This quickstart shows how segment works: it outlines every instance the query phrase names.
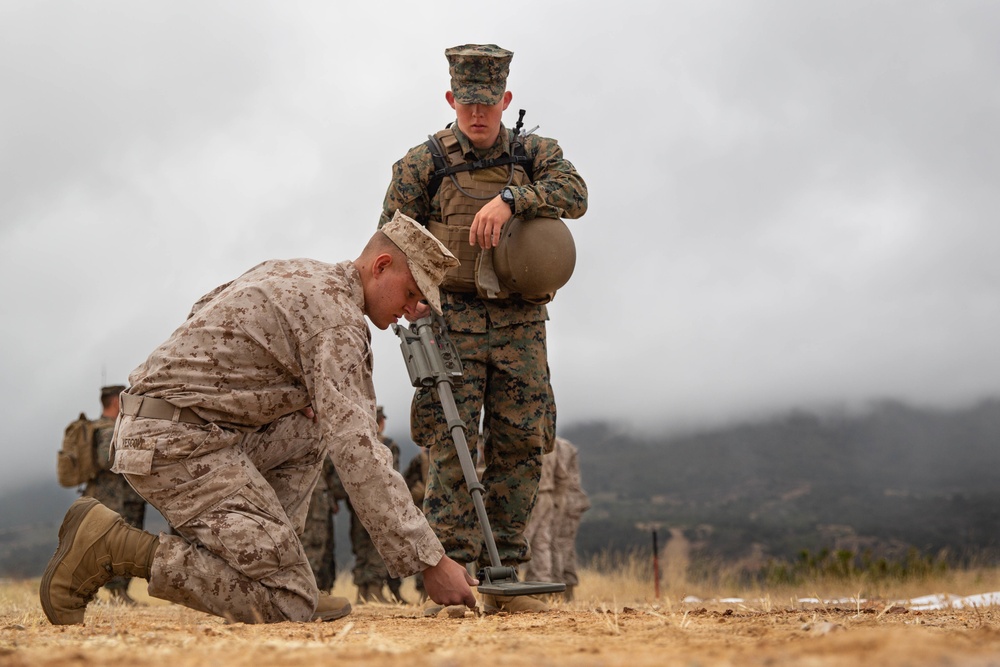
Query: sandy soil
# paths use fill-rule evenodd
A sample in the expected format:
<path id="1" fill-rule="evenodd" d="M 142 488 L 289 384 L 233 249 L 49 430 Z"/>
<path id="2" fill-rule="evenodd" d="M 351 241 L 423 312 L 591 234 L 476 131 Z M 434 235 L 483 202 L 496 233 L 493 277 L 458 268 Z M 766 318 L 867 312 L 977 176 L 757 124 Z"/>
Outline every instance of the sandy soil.
<path id="1" fill-rule="evenodd" d="M 143 606 L 128 608 L 101 601 L 91 604 L 84 626 L 54 627 L 48 623 L 26 589 L 21 601 L 0 606 L 0 666 L 72 665 L 185 667 L 191 665 L 372 665 L 445 666 L 498 664 L 626 666 L 817 665 L 925 665 L 1000 666 L 1000 608 L 935 611 L 917 611 L 889 603 L 835 606 L 792 603 L 783 607 L 766 603 L 693 603 L 617 605 L 592 601 L 555 604 L 549 613 L 482 616 L 469 612 L 460 617 L 424 617 L 417 606 L 369 604 L 355 608 L 351 615 L 337 622 L 257 626 L 236 624 L 147 598 Z"/>

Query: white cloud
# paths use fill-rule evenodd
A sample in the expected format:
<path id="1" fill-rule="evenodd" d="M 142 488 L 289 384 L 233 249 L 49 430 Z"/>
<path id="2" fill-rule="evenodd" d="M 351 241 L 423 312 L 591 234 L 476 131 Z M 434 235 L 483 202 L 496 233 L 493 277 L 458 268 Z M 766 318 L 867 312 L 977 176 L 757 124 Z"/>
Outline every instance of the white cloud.
<path id="1" fill-rule="evenodd" d="M 10 470 L 23 477 L 50 475 L 60 430 L 80 409 L 96 412 L 98 384 L 119 381 L 174 329 L 197 296 L 268 257 L 311 256 L 332 261 L 353 257 L 375 225 L 393 161 L 452 118 L 442 96 L 448 82 L 443 49 L 464 42 L 495 42 L 513 49 L 511 124 L 524 107 L 527 126 L 557 138 L 590 185 L 590 212 L 571 224 L 578 246 L 577 274 L 551 306 L 549 351 L 562 424 L 591 418 L 632 421 L 650 430 L 803 405 L 844 404 L 888 396 L 928 403 L 951 403 L 1000 392 L 997 239 L 999 99 L 993 83 L 1000 59 L 995 35 L 1000 9 L 985 3 L 775 3 L 515 3 L 471 9 L 464 3 L 275 4 L 251 2 L 158 3 L 3 3 L 0 10 L 0 256 L 6 325 L 0 337 L 0 381 Z M 406 415 L 410 391 L 395 338 L 375 331 L 376 385 L 392 416 Z"/>

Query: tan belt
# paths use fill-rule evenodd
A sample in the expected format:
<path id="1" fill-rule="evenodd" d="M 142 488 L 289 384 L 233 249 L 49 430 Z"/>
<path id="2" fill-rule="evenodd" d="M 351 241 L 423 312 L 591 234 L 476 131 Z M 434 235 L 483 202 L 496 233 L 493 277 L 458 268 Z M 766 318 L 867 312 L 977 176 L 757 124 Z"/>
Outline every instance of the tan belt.
<path id="1" fill-rule="evenodd" d="M 148 418 L 182 422 L 200 425 L 209 423 L 189 408 L 180 408 L 165 400 L 152 397 L 121 393 L 121 410 L 124 415 L 140 418 Z"/>

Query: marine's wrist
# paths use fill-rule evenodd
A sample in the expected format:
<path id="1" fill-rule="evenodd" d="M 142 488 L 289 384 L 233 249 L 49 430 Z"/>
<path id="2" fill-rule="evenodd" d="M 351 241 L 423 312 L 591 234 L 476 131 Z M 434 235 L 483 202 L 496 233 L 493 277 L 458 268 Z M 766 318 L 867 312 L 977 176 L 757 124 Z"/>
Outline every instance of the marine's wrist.
<path id="1" fill-rule="evenodd" d="M 509 206 L 512 214 L 516 214 L 516 196 L 513 188 L 508 186 L 501 190 L 500 195 L 501 200 Z"/>

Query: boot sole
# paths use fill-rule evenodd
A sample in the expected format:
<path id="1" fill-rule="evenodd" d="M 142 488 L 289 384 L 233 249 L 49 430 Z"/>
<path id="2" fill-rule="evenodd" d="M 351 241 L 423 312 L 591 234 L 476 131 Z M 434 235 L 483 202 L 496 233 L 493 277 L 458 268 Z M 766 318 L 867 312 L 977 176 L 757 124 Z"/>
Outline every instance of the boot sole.
<path id="1" fill-rule="evenodd" d="M 45 615 L 53 625 L 65 625 L 82 623 L 82 619 L 78 621 L 66 621 L 59 619 L 56 610 L 52 604 L 50 591 L 52 579 L 66 554 L 72 547 L 75 541 L 81 525 L 90 511 L 100 504 L 95 498 L 82 498 L 72 505 L 60 526 L 58 548 L 49 562 L 42 576 L 39 592 L 39 596 Z"/>
<path id="2" fill-rule="evenodd" d="M 328 622 L 338 620 L 350 614 L 353 609 L 349 603 L 342 608 L 338 610 L 314 614 L 312 618 L 313 621 L 317 621 Z"/>

